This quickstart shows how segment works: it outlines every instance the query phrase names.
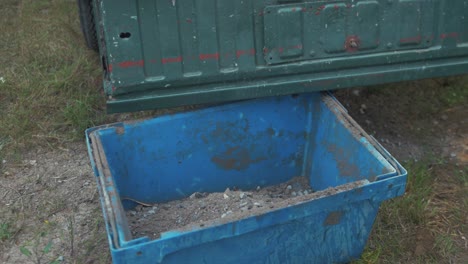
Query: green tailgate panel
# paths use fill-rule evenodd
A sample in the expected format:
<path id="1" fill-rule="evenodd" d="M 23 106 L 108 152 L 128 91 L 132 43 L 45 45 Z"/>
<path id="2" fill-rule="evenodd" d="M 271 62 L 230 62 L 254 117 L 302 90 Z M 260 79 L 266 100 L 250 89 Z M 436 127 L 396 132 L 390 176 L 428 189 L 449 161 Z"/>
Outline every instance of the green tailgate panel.
<path id="1" fill-rule="evenodd" d="M 468 73 L 468 0 L 359 0 L 338 1 L 244 0 L 95 0 L 96 14 L 100 40 L 100 49 L 104 71 L 104 86 L 108 99 L 108 112 L 134 111 L 203 103 L 214 103 L 259 97 L 315 91 Z"/>

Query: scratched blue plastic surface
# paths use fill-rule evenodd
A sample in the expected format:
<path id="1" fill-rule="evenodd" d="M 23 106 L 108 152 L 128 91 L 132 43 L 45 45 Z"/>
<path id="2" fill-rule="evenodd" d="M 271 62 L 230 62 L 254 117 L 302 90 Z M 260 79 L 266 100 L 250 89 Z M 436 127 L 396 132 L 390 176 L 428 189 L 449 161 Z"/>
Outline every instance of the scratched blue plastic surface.
<path id="1" fill-rule="evenodd" d="M 91 134 L 100 140 L 112 175 L 111 179 L 119 192 L 112 198 L 127 197 L 147 203 L 162 202 L 186 197 L 195 192 L 208 192 L 223 191 L 234 186 L 244 190 L 280 183 L 301 175 L 309 177 L 312 189 L 317 191 L 360 180 L 368 180 L 363 185 L 350 190 L 327 195 L 321 198 L 229 223 L 219 223 L 185 232 L 166 232 L 157 240 L 124 238 L 128 226 L 119 224 L 112 230 L 110 218 L 124 218 L 124 212 L 116 210 L 115 215 L 108 215 L 104 201 L 103 208 L 114 263 L 330 263 L 347 262 L 360 256 L 364 247 L 380 204 L 384 200 L 400 195 L 405 191 L 406 173 L 392 157 L 384 157 L 364 135 L 363 131 L 346 121 L 349 117 L 331 96 L 315 93 L 294 97 L 288 96 L 267 98 L 241 102 L 178 114 L 164 116 L 144 121 L 118 124 L 90 129 L 87 133 L 91 159 L 97 177 L 102 177 L 102 173 L 95 167 L 95 151 L 91 143 Z M 108 186 L 101 186 L 101 195 L 111 193 Z M 123 205 L 127 209 L 135 205 L 126 201 Z M 112 242 L 115 235 L 118 242 Z"/>

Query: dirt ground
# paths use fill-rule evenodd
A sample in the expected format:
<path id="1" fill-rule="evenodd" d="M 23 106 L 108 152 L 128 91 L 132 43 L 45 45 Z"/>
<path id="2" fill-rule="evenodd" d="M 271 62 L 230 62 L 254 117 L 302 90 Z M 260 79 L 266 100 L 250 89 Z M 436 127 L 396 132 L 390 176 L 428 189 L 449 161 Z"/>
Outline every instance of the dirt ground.
<path id="1" fill-rule="evenodd" d="M 98 202 L 99 197 L 88 159 L 86 145 L 83 141 L 66 144 L 59 148 L 43 148 L 30 150 L 16 158 L 1 161 L 0 202 L 0 212 L 7 225 L 2 226 L 1 232 L 2 238 L 0 246 L 0 263 L 47 263 L 57 260 L 63 263 L 110 263 L 107 239 L 100 206 Z M 431 156 L 445 161 L 429 168 L 436 171 L 436 196 L 430 206 L 443 209 L 445 205 L 458 202 L 449 190 L 460 188 L 460 183 L 453 179 L 455 174 L 468 166 L 468 110 L 465 102 L 438 112 L 425 111 L 439 105 L 439 97 L 420 96 L 426 101 L 418 101 L 418 94 L 441 88 L 444 84 L 437 81 L 428 80 L 401 84 L 408 86 L 401 88 L 377 88 L 340 91 L 337 96 L 355 119 L 400 161 L 417 161 Z M 450 259 L 439 259 L 434 263 L 468 263 L 468 252 L 466 228 L 467 220 L 466 211 L 461 213 L 462 222 L 452 222 L 452 211 L 442 211 L 443 218 L 433 218 L 438 228 L 453 230 L 453 238 L 456 244 L 461 250 L 455 251 Z M 417 263 L 420 256 L 430 254 L 437 242 L 433 233 L 427 231 L 426 226 L 422 226 L 414 235 L 417 241 L 414 245 L 408 246 L 406 257 L 399 263 Z M 411 96 L 402 92 L 406 89 L 412 90 Z M 406 232 L 403 227 L 400 232 Z"/>

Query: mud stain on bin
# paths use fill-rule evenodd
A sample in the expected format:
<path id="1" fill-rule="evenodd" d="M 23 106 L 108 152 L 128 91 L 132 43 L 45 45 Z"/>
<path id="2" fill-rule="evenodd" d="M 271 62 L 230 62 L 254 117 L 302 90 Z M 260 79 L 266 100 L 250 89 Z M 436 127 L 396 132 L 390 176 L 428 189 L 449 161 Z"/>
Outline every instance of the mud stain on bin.
<path id="1" fill-rule="evenodd" d="M 327 144 L 326 149 L 331 153 L 332 153 L 336 162 L 338 170 L 340 171 L 340 175 L 350 177 L 359 177 L 359 168 L 354 164 L 348 161 L 352 157 L 352 153 L 345 153 L 345 149 L 338 147 L 334 144 Z"/>
<path id="2" fill-rule="evenodd" d="M 219 155 L 214 156 L 210 159 L 214 163 L 219 167 L 226 170 L 241 170 L 246 169 L 252 164 L 257 163 L 261 161 L 266 160 L 266 157 L 262 157 L 254 158 L 251 155 L 250 151 L 245 148 L 237 147 L 231 147 L 224 152 Z"/>
<path id="3" fill-rule="evenodd" d="M 324 226 L 337 225 L 341 222 L 342 217 L 344 213 L 341 211 L 337 211 L 329 213 L 327 217 L 324 222 Z"/>

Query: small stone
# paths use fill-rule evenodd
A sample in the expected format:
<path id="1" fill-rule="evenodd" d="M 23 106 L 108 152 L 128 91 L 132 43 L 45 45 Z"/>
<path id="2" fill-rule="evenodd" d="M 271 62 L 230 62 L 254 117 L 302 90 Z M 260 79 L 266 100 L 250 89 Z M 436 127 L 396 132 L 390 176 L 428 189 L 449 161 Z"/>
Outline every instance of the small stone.
<path id="1" fill-rule="evenodd" d="M 63 256 L 59 256 L 57 259 L 57 261 L 61 261 L 60 262 L 64 261 L 64 257 Z"/>
<path id="2" fill-rule="evenodd" d="M 433 124 L 437 126 L 439 123 L 439 122 L 435 120 L 434 119 Z"/>
<path id="3" fill-rule="evenodd" d="M 232 214 L 232 211 L 228 211 L 228 212 L 222 214 L 221 217 L 221 218 L 225 218 L 227 215 Z"/>
<path id="4" fill-rule="evenodd" d="M 228 195 L 224 193 L 223 195 L 224 199 L 229 199 L 229 196 Z"/>
<path id="5" fill-rule="evenodd" d="M 254 206 L 261 207 L 262 207 L 262 204 L 258 202 L 256 202 L 255 201 Z"/>
<path id="6" fill-rule="evenodd" d="M 86 186 L 87 186 L 91 183 L 89 181 L 85 181 L 83 185 Z"/>
<path id="7" fill-rule="evenodd" d="M 200 209 L 205 209 L 206 208 L 206 204 L 203 202 L 201 202 L 200 205 Z"/>
<path id="8" fill-rule="evenodd" d="M 299 196 L 303 196 L 303 193 L 300 191 L 298 191 L 297 194 Z"/>
<path id="9" fill-rule="evenodd" d="M 361 104 L 361 108 L 365 110 L 367 109 L 367 106 L 365 104 Z"/>
<path id="10" fill-rule="evenodd" d="M 227 188 L 224 192 L 224 193 L 229 194 L 231 192 L 229 188 Z"/>
<path id="11" fill-rule="evenodd" d="M 138 213 L 137 212 L 132 210 L 131 212 L 130 210 L 130 214 L 134 216 Z"/>
<path id="12" fill-rule="evenodd" d="M 309 193 L 306 189 L 303 193 L 304 195 L 308 195 Z"/>
<path id="13" fill-rule="evenodd" d="M 257 186 L 256 189 L 258 191 L 262 188 L 259 186 Z"/>
<path id="14" fill-rule="evenodd" d="M 457 154 L 456 153 L 452 153 L 449 155 L 453 158 L 457 157 Z"/>
<path id="15" fill-rule="evenodd" d="M 6 160 L 2 160 L 2 162 L 4 165 L 7 161 Z"/>
<path id="16" fill-rule="evenodd" d="M 448 118 L 448 116 L 446 115 L 442 115 L 441 118 L 442 120 L 446 121 Z"/>
<path id="17" fill-rule="evenodd" d="M 154 214 L 157 212 L 153 209 L 152 209 L 148 211 L 148 214 Z"/>
<path id="18" fill-rule="evenodd" d="M 291 184 L 290 186 L 289 184 L 287 187 L 288 190 L 291 190 L 292 188 Z"/>
<path id="19" fill-rule="evenodd" d="M 296 192 L 292 192 L 292 194 L 290 194 L 294 197 L 298 195 L 297 194 Z"/>
<path id="20" fill-rule="evenodd" d="M 244 202 L 240 204 L 240 207 L 243 207 L 247 205 L 248 203 L 249 202 Z"/>
<path id="21" fill-rule="evenodd" d="M 198 192 L 193 193 L 191 196 L 190 194 L 190 199 L 194 199 L 201 198 L 204 196 L 200 193 Z"/>
<path id="22" fill-rule="evenodd" d="M 358 96 L 360 95 L 360 91 L 356 89 L 355 88 L 352 92 L 353 95 Z"/>
<path id="23" fill-rule="evenodd" d="M 243 192 L 239 194 L 240 199 L 244 199 L 246 196 L 247 195 Z"/>

